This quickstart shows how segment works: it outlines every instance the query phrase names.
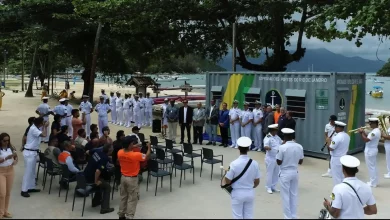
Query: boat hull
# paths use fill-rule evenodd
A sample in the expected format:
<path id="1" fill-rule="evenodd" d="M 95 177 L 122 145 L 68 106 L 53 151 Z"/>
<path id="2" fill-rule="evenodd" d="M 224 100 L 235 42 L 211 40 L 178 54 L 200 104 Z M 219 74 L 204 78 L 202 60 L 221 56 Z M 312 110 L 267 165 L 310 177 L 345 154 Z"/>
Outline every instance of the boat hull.
<path id="1" fill-rule="evenodd" d="M 164 103 L 164 99 L 166 98 L 170 100 L 171 99 L 173 99 L 177 101 L 181 101 L 185 99 L 185 97 L 186 96 L 165 96 L 163 97 L 154 98 L 153 100 L 155 105 Z M 205 100 L 206 100 L 206 96 L 199 95 L 190 95 L 192 96 L 187 96 L 186 99 L 189 101 L 195 101 L 200 100 L 198 101 Z"/>

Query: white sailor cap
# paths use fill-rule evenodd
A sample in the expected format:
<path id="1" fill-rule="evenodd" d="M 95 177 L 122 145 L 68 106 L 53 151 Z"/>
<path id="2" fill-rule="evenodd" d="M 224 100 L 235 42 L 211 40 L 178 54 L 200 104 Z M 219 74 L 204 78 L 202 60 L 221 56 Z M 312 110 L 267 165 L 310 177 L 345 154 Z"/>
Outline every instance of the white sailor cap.
<path id="1" fill-rule="evenodd" d="M 252 140 L 248 137 L 239 137 L 241 138 L 237 139 L 237 145 L 240 147 L 250 147 L 252 143 Z"/>
<path id="2" fill-rule="evenodd" d="M 258 105 L 256 104 L 260 104 L 261 106 L 261 102 L 258 100 L 256 100 L 255 104 Z"/>
<path id="3" fill-rule="evenodd" d="M 89 96 L 87 95 L 83 95 L 82 98 L 89 98 Z"/>
<path id="4" fill-rule="evenodd" d="M 118 91 L 116 91 L 116 94 L 122 94 Z"/>
<path id="5" fill-rule="evenodd" d="M 164 101 L 169 101 L 168 98 L 165 98 Z"/>
<path id="6" fill-rule="evenodd" d="M 360 161 L 356 157 L 349 155 L 345 155 L 340 158 L 340 160 L 341 164 L 345 166 L 345 167 L 354 168 L 358 167 L 360 165 Z"/>
<path id="7" fill-rule="evenodd" d="M 67 100 L 64 98 L 63 98 L 59 100 L 59 102 L 63 102 Z"/>
<path id="8" fill-rule="evenodd" d="M 42 100 L 48 100 L 50 98 L 46 97 L 43 97 Z"/>
<path id="9" fill-rule="evenodd" d="M 273 129 L 274 129 L 278 128 L 278 124 L 272 124 L 268 126 L 268 128 Z"/>
<path id="10" fill-rule="evenodd" d="M 235 100 L 232 102 L 238 104 L 238 100 Z"/>
<path id="11" fill-rule="evenodd" d="M 140 92 L 137 94 L 141 95 L 144 93 Z"/>
<path id="12" fill-rule="evenodd" d="M 379 120 L 379 118 L 368 118 L 368 121 L 371 122 L 378 122 Z"/>
<path id="13" fill-rule="evenodd" d="M 340 121 L 335 121 L 335 125 L 337 126 L 344 127 L 346 126 L 346 124 Z"/>
<path id="14" fill-rule="evenodd" d="M 291 134 L 295 132 L 293 129 L 287 128 L 283 128 L 281 131 L 282 133 L 287 134 Z"/>
<path id="15" fill-rule="evenodd" d="M 103 96 L 98 97 L 101 99 L 102 99 L 106 98 Z"/>
<path id="16" fill-rule="evenodd" d="M 243 104 L 244 105 L 249 105 L 249 102 L 244 101 Z"/>

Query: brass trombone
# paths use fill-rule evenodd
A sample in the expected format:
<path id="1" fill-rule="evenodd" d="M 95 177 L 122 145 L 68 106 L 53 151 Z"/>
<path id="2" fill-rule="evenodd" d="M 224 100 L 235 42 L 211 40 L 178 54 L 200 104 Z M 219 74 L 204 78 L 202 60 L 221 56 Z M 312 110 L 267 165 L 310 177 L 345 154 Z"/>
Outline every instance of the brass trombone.
<path id="1" fill-rule="evenodd" d="M 358 130 L 361 129 L 367 129 L 371 128 L 368 126 L 364 126 L 362 127 L 348 131 L 348 133 L 358 133 Z"/>

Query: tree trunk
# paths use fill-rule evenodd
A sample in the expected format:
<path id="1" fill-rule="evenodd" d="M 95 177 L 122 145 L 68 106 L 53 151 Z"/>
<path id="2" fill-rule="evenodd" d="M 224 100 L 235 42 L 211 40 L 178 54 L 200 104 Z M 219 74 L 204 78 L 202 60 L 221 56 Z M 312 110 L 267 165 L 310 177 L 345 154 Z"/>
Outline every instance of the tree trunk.
<path id="1" fill-rule="evenodd" d="M 83 94 L 89 94 L 90 88 L 90 76 L 91 70 L 90 65 L 86 64 L 85 66 L 84 64 L 84 70 L 82 74 L 82 78 L 84 82 Z"/>
<path id="2" fill-rule="evenodd" d="M 24 91 L 25 87 L 24 83 L 25 71 L 25 49 L 24 45 L 25 47 L 25 42 L 23 42 L 22 45 L 22 91 Z"/>
<path id="3" fill-rule="evenodd" d="M 36 60 L 36 56 L 38 45 L 35 45 L 35 47 L 33 57 L 32 64 L 30 72 L 30 76 L 28 88 L 26 92 L 25 97 L 34 97 L 33 94 L 33 88 L 34 76 L 35 62 L 36 64 L 35 58 Z"/>
<path id="4" fill-rule="evenodd" d="M 96 66 L 98 53 L 99 41 L 101 33 L 102 27 L 103 26 L 101 22 L 99 22 L 96 34 L 94 47 L 93 54 L 91 69 L 90 78 L 90 86 L 89 90 L 90 102 L 93 103 L 94 87 L 94 83 L 96 75 L 95 73 L 96 71 Z M 84 93 L 87 94 L 89 93 Z"/>

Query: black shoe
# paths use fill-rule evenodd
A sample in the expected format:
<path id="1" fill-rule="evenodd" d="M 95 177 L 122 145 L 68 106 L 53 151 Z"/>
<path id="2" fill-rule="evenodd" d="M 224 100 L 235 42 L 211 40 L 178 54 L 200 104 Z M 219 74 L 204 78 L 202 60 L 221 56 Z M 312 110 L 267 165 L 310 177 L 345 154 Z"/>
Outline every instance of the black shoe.
<path id="1" fill-rule="evenodd" d="M 119 219 L 126 219 L 126 217 L 119 217 Z"/>
<path id="2" fill-rule="evenodd" d="M 216 146 L 216 144 L 217 143 L 213 142 L 213 146 Z"/>
<path id="3" fill-rule="evenodd" d="M 220 144 L 219 146 L 224 146 L 224 144 Z"/>
<path id="4" fill-rule="evenodd" d="M 197 142 L 193 142 L 192 144 L 197 144 Z"/>
<path id="5" fill-rule="evenodd" d="M 41 192 L 41 190 L 39 189 L 30 189 L 29 188 L 28 193 L 32 193 Z"/>
<path id="6" fill-rule="evenodd" d="M 228 147 L 227 143 L 226 145 L 225 143 L 224 148 Z"/>
<path id="7" fill-rule="evenodd" d="M 97 203 L 92 202 L 92 207 L 96 207 L 101 205 L 101 202 L 97 202 Z"/>
<path id="8" fill-rule="evenodd" d="M 209 142 L 205 145 L 212 145 L 212 142 Z"/>
<path id="9" fill-rule="evenodd" d="M 202 142 L 200 142 L 199 145 L 202 145 Z"/>
<path id="10" fill-rule="evenodd" d="M 183 144 L 184 142 L 185 141 L 181 141 L 180 144 Z"/>
<path id="11" fill-rule="evenodd" d="M 30 197 L 29 193 L 27 192 L 23 192 L 22 190 L 21 195 L 21 196 L 26 198 Z"/>
<path id="12" fill-rule="evenodd" d="M 105 214 L 113 212 L 115 209 L 113 208 L 110 208 L 106 209 L 102 209 L 100 210 L 100 214 Z"/>

